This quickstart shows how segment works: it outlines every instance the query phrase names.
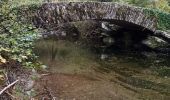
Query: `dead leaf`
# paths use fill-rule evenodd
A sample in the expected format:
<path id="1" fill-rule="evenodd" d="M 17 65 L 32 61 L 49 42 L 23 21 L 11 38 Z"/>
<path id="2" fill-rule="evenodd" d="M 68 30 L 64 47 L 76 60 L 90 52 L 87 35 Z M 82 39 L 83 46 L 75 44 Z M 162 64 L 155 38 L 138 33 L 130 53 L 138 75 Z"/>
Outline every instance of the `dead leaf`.
<path id="1" fill-rule="evenodd" d="M 0 75 L 0 79 L 1 81 L 4 80 L 4 75 Z"/>
<path id="2" fill-rule="evenodd" d="M 2 62 L 2 64 L 6 63 L 6 59 L 4 58 L 0 55 L 0 65 Z"/>

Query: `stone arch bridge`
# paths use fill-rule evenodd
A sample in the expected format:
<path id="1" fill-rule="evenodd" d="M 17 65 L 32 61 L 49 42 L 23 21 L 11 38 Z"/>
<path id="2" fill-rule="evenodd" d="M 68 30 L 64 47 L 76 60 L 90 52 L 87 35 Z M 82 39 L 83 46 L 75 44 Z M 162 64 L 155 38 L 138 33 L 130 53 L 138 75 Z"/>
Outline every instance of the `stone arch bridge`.
<path id="1" fill-rule="evenodd" d="M 169 33 L 158 30 L 157 29 L 157 21 L 156 17 L 152 16 L 154 17 L 149 16 L 145 13 L 144 9 L 139 7 L 129 6 L 116 3 L 106 2 L 68 2 L 70 3 L 65 2 L 63 3 L 46 3 L 41 5 L 36 11 L 34 18 L 34 24 L 38 25 L 38 27 L 45 27 L 55 25 L 57 25 L 61 23 L 73 22 L 87 20 L 93 20 L 108 21 L 123 27 L 132 28 L 136 30 L 139 30 L 150 33 L 155 36 L 159 37 L 170 43 L 170 34 L 167 34 Z"/>

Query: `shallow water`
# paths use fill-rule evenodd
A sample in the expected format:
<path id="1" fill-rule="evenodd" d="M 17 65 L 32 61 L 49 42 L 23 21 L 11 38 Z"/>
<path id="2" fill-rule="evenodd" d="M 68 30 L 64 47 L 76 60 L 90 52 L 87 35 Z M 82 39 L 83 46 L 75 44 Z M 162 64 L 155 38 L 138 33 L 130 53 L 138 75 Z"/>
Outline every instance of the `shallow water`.
<path id="1" fill-rule="evenodd" d="M 120 90 L 124 88 L 135 93 L 134 96 L 135 98 L 145 100 L 170 100 L 170 57 L 166 54 L 158 54 L 151 52 L 126 52 L 108 53 L 109 57 L 104 60 L 100 60 L 100 55 L 99 53 L 95 53 L 94 49 L 91 49 L 87 47 L 83 47 L 77 43 L 73 43 L 66 41 L 43 40 L 41 40 L 36 42 L 35 47 L 35 53 L 39 56 L 39 60 L 44 64 L 48 66 L 48 70 L 52 73 L 64 73 L 69 74 L 84 75 L 93 78 L 95 78 L 109 82 L 111 83 L 109 84 L 117 84 L 121 86 Z"/>

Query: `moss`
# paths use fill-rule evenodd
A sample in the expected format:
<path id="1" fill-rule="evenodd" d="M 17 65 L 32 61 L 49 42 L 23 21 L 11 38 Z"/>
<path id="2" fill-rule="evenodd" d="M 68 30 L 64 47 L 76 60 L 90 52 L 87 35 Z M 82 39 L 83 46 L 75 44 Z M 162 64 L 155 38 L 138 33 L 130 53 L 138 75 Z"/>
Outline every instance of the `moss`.
<path id="1" fill-rule="evenodd" d="M 144 8 L 144 12 L 150 17 L 156 17 L 157 21 L 157 29 L 164 30 L 169 30 L 170 26 L 170 13 L 163 12 L 159 10 L 155 9 Z"/>

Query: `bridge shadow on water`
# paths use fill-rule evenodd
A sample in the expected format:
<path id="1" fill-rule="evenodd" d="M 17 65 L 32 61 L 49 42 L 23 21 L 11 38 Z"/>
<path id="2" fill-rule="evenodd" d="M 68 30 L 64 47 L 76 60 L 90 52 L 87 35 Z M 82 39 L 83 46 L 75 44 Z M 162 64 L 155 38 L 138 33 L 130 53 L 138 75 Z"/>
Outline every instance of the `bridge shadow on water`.
<path id="1" fill-rule="evenodd" d="M 117 80 L 116 82 L 114 78 L 110 80 L 117 83 L 117 82 L 126 88 L 127 88 L 133 91 L 138 92 L 140 92 L 133 88 L 134 87 L 143 89 L 147 89 L 155 91 L 161 94 L 169 96 L 170 92 L 170 86 L 168 81 L 167 80 L 168 83 L 154 81 L 156 80 L 149 77 L 154 77 L 159 79 L 160 77 L 165 78 L 169 77 L 170 75 L 170 56 L 168 52 L 164 52 L 151 48 L 147 45 L 142 43 L 142 41 L 146 40 L 151 35 L 148 33 L 144 33 L 149 31 L 142 32 L 141 30 L 128 29 L 124 28 L 126 29 L 122 29 L 115 34 L 112 35 L 113 39 L 114 37 L 115 42 L 114 44 L 110 46 L 105 48 L 104 53 L 105 55 L 109 55 L 108 59 L 107 60 L 103 62 L 98 61 L 102 66 L 98 69 L 107 73 L 112 73 L 113 70 L 114 72 L 119 75 L 115 75 Z M 130 88 L 127 84 L 132 86 L 132 88 Z M 145 74 L 147 75 L 145 77 L 144 73 Z"/>

